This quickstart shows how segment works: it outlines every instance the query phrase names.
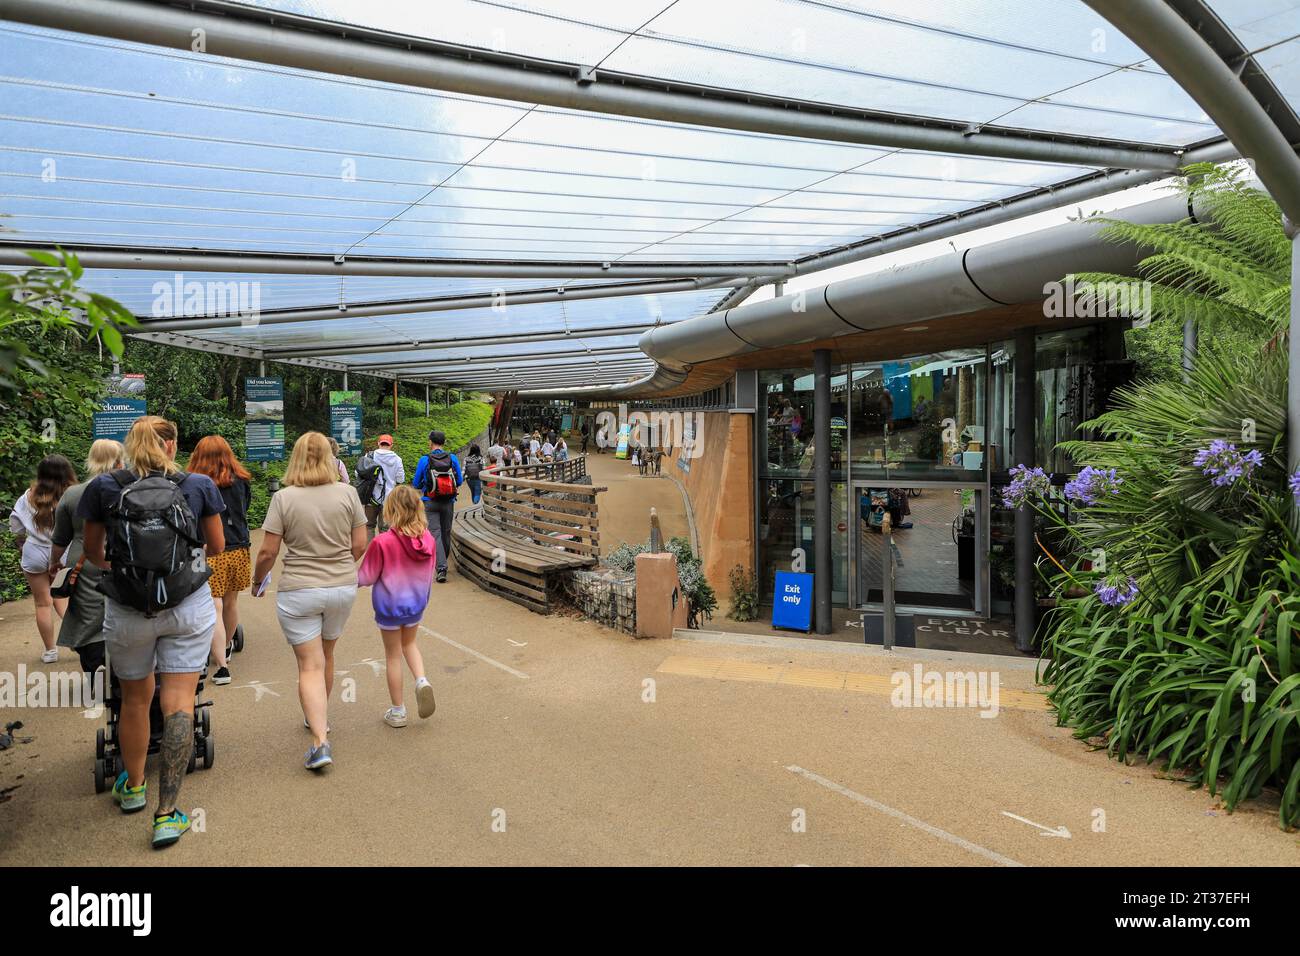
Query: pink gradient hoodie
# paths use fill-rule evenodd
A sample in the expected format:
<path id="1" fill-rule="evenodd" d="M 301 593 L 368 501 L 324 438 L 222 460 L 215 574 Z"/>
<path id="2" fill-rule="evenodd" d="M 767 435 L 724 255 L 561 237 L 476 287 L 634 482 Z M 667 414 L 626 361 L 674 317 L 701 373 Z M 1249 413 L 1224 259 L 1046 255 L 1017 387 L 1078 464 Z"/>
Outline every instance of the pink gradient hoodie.
<path id="1" fill-rule="evenodd" d="M 358 585 L 372 587 L 372 603 L 377 624 L 383 629 L 394 629 L 419 622 L 428 603 L 436 559 L 436 546 L 431 534 L 427 529 L 418 537 L 412 537 L 391 529 L 376 536 L 368 548 L 358 572 Z"/>

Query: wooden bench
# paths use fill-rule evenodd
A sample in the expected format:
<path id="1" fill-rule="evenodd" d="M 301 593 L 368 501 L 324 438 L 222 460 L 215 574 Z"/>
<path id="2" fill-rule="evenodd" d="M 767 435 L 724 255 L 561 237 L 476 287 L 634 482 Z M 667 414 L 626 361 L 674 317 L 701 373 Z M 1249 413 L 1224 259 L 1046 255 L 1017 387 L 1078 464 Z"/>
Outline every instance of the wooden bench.
<path id="1" fill-rule="evenodd" d="M 585 474 L 585 462 L 578 458 L 562 462 L 522 466 L 482 473 L 483 489 L 481 505 L 457 512 L 452 530 L 453 553 L 459 570 L 481 587 L 540 613 L 550 613 L 559 574 L 570 569 L 592 567 L 600 561 L 597 494 L 606 488 L 547 480 L 546 475 L 561 470 L 565 475 Z"/>

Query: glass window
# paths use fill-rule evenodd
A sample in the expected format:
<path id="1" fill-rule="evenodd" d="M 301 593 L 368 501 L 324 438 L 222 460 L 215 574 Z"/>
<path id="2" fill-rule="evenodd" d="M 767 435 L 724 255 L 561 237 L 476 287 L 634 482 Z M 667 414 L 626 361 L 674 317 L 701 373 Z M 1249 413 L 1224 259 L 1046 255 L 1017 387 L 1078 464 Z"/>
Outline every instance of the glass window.
<path id="1" fill-rule="evenodd" d="M 850 400 L 851 448 L 854 478 L 906 477 L 981 481 L 985 465 L 985 418 L 986 356 L 984 349 L 952 351 L 890 362 L 854 365 Z"/>
<path id="2" fill-rule="evenodd" d="M 766 409 L 760 430 L 759 467 L 760 475 L 773 477 L 792 476 L 812 477 L 816 444 L 814 432 L 814 373 L 806 369 L 763 370 L 759 372 L 759 392 Z M 842 480 L 844 460 L 847 450 L 847 372 L 831 370 L 831 473 L 834 480 Z"/>
<path id="3" fill-rule="evenodd" d="M 1036 461 L 1050 473 L 1067 474 L 1077 471 L 1076 463 L 1059 447 L 1058 443 L 1085 437 L 1079 426 L 1100 411 L 1097 400 L 1101 338 L 1093 327 L 1088 327 L 1040 335 L 1036 342 Z"/>
<path id="4" fill-rule="evenodd" d="M 806 572 L 815 573 L 814 525 L 815 521 L 815 483 L 807 480 L 778 479 L 760 481 L 758 557 L 760 600 L 771 603 L 776 571 L 792 571 L 794 549 L 803 548 Z M 847 491 L 844 483 L 836 482 L 831 487 L 832 604 L 839 605 L 847 604 L 849 564 L 847 550 L 850 524 L 846 518 Z"/>

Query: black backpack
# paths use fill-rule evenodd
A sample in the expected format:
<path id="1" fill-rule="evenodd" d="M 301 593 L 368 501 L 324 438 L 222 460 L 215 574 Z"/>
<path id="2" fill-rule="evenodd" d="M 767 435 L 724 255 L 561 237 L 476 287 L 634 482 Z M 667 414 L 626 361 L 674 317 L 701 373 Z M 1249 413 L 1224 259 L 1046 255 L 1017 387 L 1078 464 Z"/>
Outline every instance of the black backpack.
<path id="1" fill-rule="evenodd" d="M 381 474 L 381 468 L 371 455 L 367 454 L 358 463 L 356 467 L 357 480 L 355 485 L 359 498 L 363 504 L 374 504 L 373 496 Z"/>
<path id="2" fill-rule="evenodd" d="M 466 478 L 477 478 L 481 473 L 483 466 L 483 461 L 481 457 L 475 456 L 470 456 L 465 460 L 464 467 L 464 473 Z"/>
<path id="3" fill-rule="evenodd" d="M 111 563 L 111 571 L 100 578 L 99 589 L 116 602 L 153 617 L 157 611 L 175 607 L 206 583 L 211 574 L 206 562 L 205 547 L 196 518 L 180 487 L 188 473 L 163 474 L 155 471 L 142 478 L 127 469 L 110 473 L 121 491 L 109 506 L 106 517 L 106 557 Z"/>

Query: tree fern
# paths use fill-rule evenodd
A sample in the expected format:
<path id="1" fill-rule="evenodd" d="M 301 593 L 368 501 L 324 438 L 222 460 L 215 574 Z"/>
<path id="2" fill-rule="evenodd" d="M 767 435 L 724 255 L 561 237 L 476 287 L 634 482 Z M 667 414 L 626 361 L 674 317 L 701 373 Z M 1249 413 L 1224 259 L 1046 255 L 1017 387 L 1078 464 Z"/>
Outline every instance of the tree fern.
<path id="1" fill-rule="evenodd" d="M 1140 243 L 1154 251 L 1139 265 L 1143 278 L 1152 283 L 1144 305 L 1152 324 L 1139 334 L 1181 346 L 1181 323 L 1190 317 L 1200 328 L 1201 349 L 1190 373 L 1148 375 L 1112 396 L 1112 407 L 1085 426 L 1096 438 L 1061 445 L 1076 462 L 1114 471 L 1122 481 L 1065 524 L 1055 509 L 1038 505 L 1076 552 L 1055 555 L 1070 570 L 1050 576 L 1060 600 L 1044 635 L 1045 673 L 1059 720 L 1081 737 L 1100 740 L 1116 758 L 1158 760 L 1221 795 L 1228 809 L 1268 787 L 1276 788 L 1282 825 L 1300 824 L 1300 678 L 1296 656 L 1300 615 L 1300 532 L 1292 505 L 1285 447 L 1290 250 L 1275 203 L 1231 173 L 1198 167 L 1196 184 L 1186 187 L 1212 222 L 1138 226 L 1111 221 L 1103 232 L 1111 241 Z M 1215 485 L 1196 456 L 1218 440 L 1257 455 L 1257 464 L 1233 482 Z M 1122 275 L 1078 274 L 1074 285 L 1133 282 Z M 1134 583 L 1119 601 L 1107 577 Z M 1080 598 L 1066 597 L 1089 583 L 1095 592 Z"/>

